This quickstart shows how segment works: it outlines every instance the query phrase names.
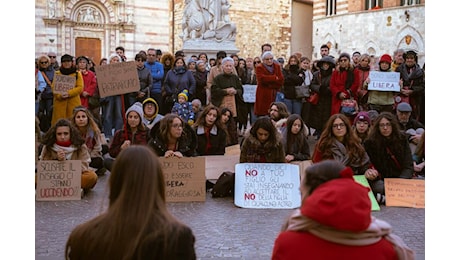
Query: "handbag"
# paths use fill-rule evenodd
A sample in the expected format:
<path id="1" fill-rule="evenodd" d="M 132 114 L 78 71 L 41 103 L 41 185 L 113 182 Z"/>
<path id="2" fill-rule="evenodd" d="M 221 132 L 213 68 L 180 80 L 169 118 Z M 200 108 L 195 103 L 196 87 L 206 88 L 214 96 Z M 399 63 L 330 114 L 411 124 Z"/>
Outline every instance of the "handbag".
<path id="1" fill-rule="evenodd" d="M 312 92 L 308 98 L 307 99 L 308 102 L 314 105 L 317 105 L 319 101 L 319 94 L 316 92 Z"/>
<path id="2" fill-rule="evenodd" d="M 344 114 L 347 116 L 354 116 L 356 113 L 357 115 L 358 107 L 356 100 L 352 99 L 346 99 L 342 100 L 340 111 L 340 113 Z"/>
<path id="3" fill-rule="evenodd" d="M 350 94 L 350 98 L 342 100 L 340 109 L 340 113 L 341 113 L 347 116 L 353 116 L 358 113 L 359 107 L 358 109 L 358 104 L 356 100 L 354 100 L 352 91 L 350 89 L 352 83 L 354 78 L 354 75 L 352 71 L 348 71 L 347 78 L 345 85 L 346 91 Z"/>
<path id="4" fill-rule="evenodd" d="M 303 84 L 299 86 L 295 86 L 295 97 L 298 98 L 304 98 L 309 97 L 310 93 L 309 91 L 309 87 L 303 83 Z"/>

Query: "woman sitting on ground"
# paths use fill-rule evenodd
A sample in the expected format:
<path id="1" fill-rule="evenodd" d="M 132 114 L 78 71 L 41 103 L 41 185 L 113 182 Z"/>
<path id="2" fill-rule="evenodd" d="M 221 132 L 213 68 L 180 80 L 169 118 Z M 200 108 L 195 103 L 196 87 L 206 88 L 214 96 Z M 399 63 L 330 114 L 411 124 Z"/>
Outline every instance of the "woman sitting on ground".
<path id="1" fill-rule="evenodd" d="M 195 238 L 191 229 L 172 215 L 167 208 L 165 190 L 165 180 L 161 166 L 157 157 L 149 147 L 134 145 L 122 150 L 114 164 L 109 181 L 109 207 L 105 212 L 85 223 L 78 225 L 71 233 L 66 244 L 65 259 L 157 259 L 190 260 L 196 259 L 194 246 Z"/>
<path id="2" fill-rule="evenodd" d="M 76 106 L 73 111 L 73 115 L 71 121 L 72 125 L 78 129 L 81 135 L 84 140 L 89 152 L 91 157 L 91 161 L 89 164 L 89 166 L 96 169 L 96 174 L 100 175 L 104 174 L 106 170 L 104 167 L 104 160 L 102 152 L 103 148 L 101 134 L 101 132 L 91 113 L 88 109 L 83 106 Z M 106 148 L 105 151 L 107 152 L 108 147 L 105 144 Z"/>
<path id="3" fill-rule="evenodd" d="M 286 154 L 285 158 L 287 163 L 294 161 L 302 161 L 310 159 L 310 148 L 308 142 L 308 131 L 300 115 L 296 114 L 292 114 L 287 118 L 286 127 L 282 134 L 282 141 L 284 149 Z"/>
<path id="4" fill-rule="evenodd" d="M 77 160 L 81 161 L 81 188 L 86 192 L 95 186 L 98 178 L 95 172 L 89 169 L 89 165 L 91 158 L 84 140 L 77 129 L 73 126 L 69 120 L 65 119 L 61 119 L 56 122 L 56 124 L 50 128 L 42 139 L 43 146 L 39 160 L 56 160 L 60 161 L 69 160 Z"/>
<path id="5" fill-rule="evenodd" d="M 250 130 L 247 132 L 242 144 L 240 156 L 240 163 L 285 163 L 285 155 L 283 146 L 281 142 L 281 135 L 275 127 L 268 116 L 263 116 L 258 118 L 257 118 Z"/>
<path id="6" fill-rule="evenodd" d="M 193 126 L 194 129 L 197 136 L 197 151 L 198 155 L 224 155 L 227 141 L 227 134 L 225 129 L 220 120 L 220 112 L 218 108 L 211 104 L 206 106 Z"/>
<path id="7" fill-rule="evenodd" d="M 187 157 L 196 156 L 197 138 L 195 132 L 191 126 L 183 121 L 181 117 L 175 114 L 170 114 L 165 115 L 160 121 L 159 123 L 155 124 L 150 133 L 151 137 L 148 144 L 155 152 L 159 156 L 169 157 L 173 156 L 181 158 L 182 157 Z"/>
<path id="8" fill-rule="evenodd" d="M 370 161 L 365 149 L 358 138 L 353 131 L 350 123 L 348 117 L 343 114 L 339 113 L 330 117 L 326 124 L 318 142 L 316 144 L 312 159 L 313 163 L 328 159 L 333 159 L 341 162 L 344 166 L 348 166 L 352 168 L 355 174 L 360 175 L 367 173 L 376 171 L 370 168 Z"/>

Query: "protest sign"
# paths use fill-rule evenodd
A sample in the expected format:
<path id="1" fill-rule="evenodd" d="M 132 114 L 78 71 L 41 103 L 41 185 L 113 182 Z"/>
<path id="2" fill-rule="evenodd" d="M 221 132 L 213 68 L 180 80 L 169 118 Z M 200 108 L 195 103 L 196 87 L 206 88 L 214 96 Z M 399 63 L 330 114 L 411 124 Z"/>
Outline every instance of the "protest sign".
<path id="1" fill-rule="evenodd" d="M 139 79 L 135 62 L 131 61 L 132 62 L 125 62 L 113 63 L 101 66 L 97 66 L 95 67 L 97 78 L 99 93 L 101 98 L 105 97 L 110 96 L 118 95 L 127 93 L 136 92 L 140 90 L 140 86 Z"/>
<path id="2" fill-rule="evenodd" d="M 38 201 L 50 201 L 73 200 L 81 200 L 81 160 L 66 160 L 62 161 L 54 160 L 42 160 L 37 162 L 37 176 L 36 199 Z"/>
<path id="3" fill-rule="evenodd" d="M 425 180 L 415 179 L 389 178 L 384 178 L 385 186 L 386 206 L 397 206 L 404 207 L 421 208 L 425 208 Z"/>
<path id="4" fill-rule="evenodd" d="M 285 209 L 291 209 L 300 207 L 301 203 L 299 166 L 287 163 L 240 163 L 235 166 L 235 183 L 234 202 L 236 206 L 247 208 L 262 208 Z"/>
<path id="5" fill-rule="evenodd" d="M 387 91 L 401 92 L 400 91 L 400 87 L 399 83 L 400 77 L 400 73 L 398 72 L 386 72 L 374 71 L 370 71 L 369 75 L 370 81 L 368 85 L 368 90 Z"/>
<path id="6" fill-rule="evenodd" d="M 243 99 L 245 103 L 255 103 L 256 93 L 257 85 L 249 85 L 245 84 L 244 86 L 243 84 Z"/>
<path id="7" fill-rule="evenodd" d="M 229 109 L 233 115 L 233 117 L 235 117 L 237 116 L 237 112 L 235 100 L 235 96 L 233 95 L 227 95 L 223 97 L 222 102 L 220 108 L 221 108 L 225 107 Z"/>
<path id="8" fill-rule="evenodd" d="M 379 211 L 380 209 L 380 207 L 371 189 L 368 194 L 371 201 L 371 210 L 374 211 Z M 361 184 L 366 187 L 369 187 L 370 189 L 370 186 L 367 179 L 364 175 L 355 175 L 353 176 L 355 180 L 355 181 Z"/>
<path id="9" fill-rule="evenodd" d="M 74 88 L 76 83 L 76 77 L 74 76 L 65 75 L 59 74 L 55 74 L 55 76 L 53 82 L 53 93 L 62 95 L 68 93 L 68 91 Z"/>
<path id="10" fill-rule="evenodd" d="M 205 185 L 206 178 L 205 177 L 205 157 L 181 157 L 183 158 L 173 157 L 167 158 L 163 157 L 159 157 L 165 179 L 166 193 L 166 202 L 182 202 L 205 201 L 206 192 Z"/>
<path id="11" fill-rule="evenodd" d="M 206 179 L 209 180 L 217 180 L 220 175 L 224 172 L 227 171 L 234 172 L 235 168 L 235 165 L 239 163 L 239 154 L 237 155 L 214 155 L 204 156 L 206 160 Z"/>

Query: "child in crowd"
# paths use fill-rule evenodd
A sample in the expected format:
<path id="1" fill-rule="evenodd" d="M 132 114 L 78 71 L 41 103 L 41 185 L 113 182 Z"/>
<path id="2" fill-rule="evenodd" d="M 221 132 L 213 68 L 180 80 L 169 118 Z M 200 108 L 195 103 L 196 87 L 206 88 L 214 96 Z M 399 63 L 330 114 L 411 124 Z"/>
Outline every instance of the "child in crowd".
<path id="1" fill-rule="evenodd" d="M 195 114 L 192 105 L 192 103 L 188 101 L 188 92 L 185 88 L 181 93 L 178 94 L 178 98 L 177 102 L 174 103 L 171 113 L 179 115 L 182 119 L 190 125 L 193 125 L 195 120 Z"/>

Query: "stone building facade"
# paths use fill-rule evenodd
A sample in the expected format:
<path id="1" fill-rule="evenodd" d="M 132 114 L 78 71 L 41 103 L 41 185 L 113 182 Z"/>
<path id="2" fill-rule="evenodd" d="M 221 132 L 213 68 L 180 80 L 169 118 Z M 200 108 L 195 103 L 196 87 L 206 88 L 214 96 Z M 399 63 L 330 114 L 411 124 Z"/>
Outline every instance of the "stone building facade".
<path id="1" fill-rule="evenodd" d="M 419 63 L 423 64 L 425 53 L 425 20 L 424 0 L 386 0 L 379 9 L 368 10 L 369 3 L 383 2 L 383 0 L 257 0 L 249 1 L 229 0 L 231 5 L 229 13 L 230 19 L 236 26 L 236 36 L 235 43 L 240 57 L 253 57 L 261 54 L 260 46 L 267 42 L 272 44 L 275 56 L 289 57 L 293 52 L 299 52 L 313 59 L 319 58 L 319 47 L 324 43 L 331 45 L 331 54 L 336 56 L 341 52 L 352 52 L 356 50 L 378 56 L 384 53 L 391 53 L 398 48 L 417 50 L 419 54 Z M 54 50 L 58 56 L 68 53 L 76 56 L 83 55 L 89 56 L 97 63 L 101 58 L 110 56 L 117 46 L 124 46 L 128 59 L 132 59 L 137 52 L 152 47 L 173 53 L 183 47 L 181 23 L 185 0 L 35 0 L 35 56 Z M 416 4 L 400 5 L 405 1 Z M 216 53 L 208 53 L 208 57 L 213 57 Z M 327 11 L 333 6 L 334 12 Z"/>

